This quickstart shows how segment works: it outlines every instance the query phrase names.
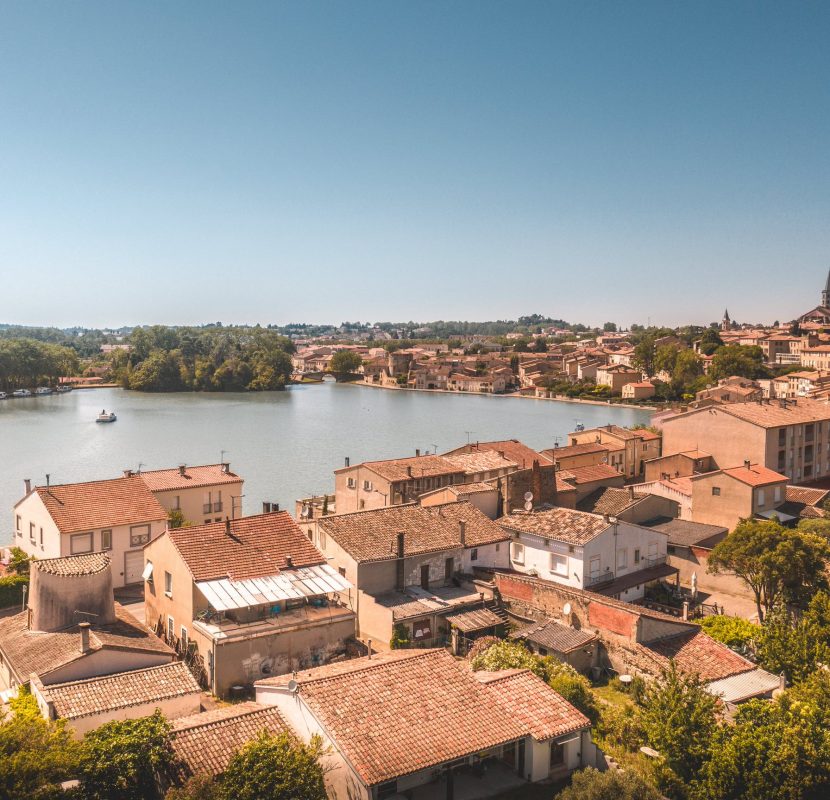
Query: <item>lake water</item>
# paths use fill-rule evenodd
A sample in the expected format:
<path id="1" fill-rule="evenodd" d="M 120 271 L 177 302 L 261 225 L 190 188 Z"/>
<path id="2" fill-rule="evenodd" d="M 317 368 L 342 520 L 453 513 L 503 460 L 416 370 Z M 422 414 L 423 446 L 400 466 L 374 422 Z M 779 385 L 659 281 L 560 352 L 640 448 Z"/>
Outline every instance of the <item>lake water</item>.
<path id="1" fill-rule="evenodd" d="M 416 449 L 442 452 L 470 441 L 516 438 L 537 449 L 553 446 L 558 436 L 561 444 L 578 421 L 589 427 L 613 422 L 622 426 L 648 422 L 650 412 L 626 408 L 502 397 L 386 390 L 356 385 L 325 383 L 293 386 L 285 392 L 232 394 L 144 394 L 115 389 L 77 390 L 68 394 L 0 401 L 0 543 L 11 542 L 12 506 L 24 494 L 23 478 L 31 478 L 35 485 L 44 484 L 47 472 L 54 484 L 121 476 L 124 469 L 173 467 L 181 463 L 217 463 L 223 455 L 245 480 L 244 513 L 258 513 L 263 500 L 273 501 L 293 513 L 295 498 L 333 490 L 333 470 L 342 466 L 347 455 L 353 465 L 359 461 L 414 455 Z M 95 416 L 103 409 L 116 411 L 118 418 L 114 424 L 95 424 Z"/>

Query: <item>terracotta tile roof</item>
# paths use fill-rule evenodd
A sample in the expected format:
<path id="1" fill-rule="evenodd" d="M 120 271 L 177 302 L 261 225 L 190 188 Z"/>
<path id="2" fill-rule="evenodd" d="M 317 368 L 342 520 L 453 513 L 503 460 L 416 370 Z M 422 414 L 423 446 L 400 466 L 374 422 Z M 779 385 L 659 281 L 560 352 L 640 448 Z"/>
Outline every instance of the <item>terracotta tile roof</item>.
<path id="1" fill-rule="evenodd" d="M 262 731 L 274 734 L 293 733 L 277 708 L 250 702 L 244 702 L 235 705 L 172 720 L 173 732 L 173 749 L 183 765 L 185 774 L 204 772 L 214 775 L 224 772 L 234 754 L 245 744 L 253 739 Z"/>
<path id="2" fill-rule="evenodd" d="M 28 611 L 0 619 L 0 650 L 20 682 L 28 681 L 30 674 L 35 673 L 43 677 L 60 667 L 84 657 L 80 649 L 79 627 L 75 626 L 58 632 L 31 631 L 28 627 Z M 128 612 L 116 603 L 116 622 L 106 625 L 93 625 L 90 631 L 90 653 L 105 649 L 138 652 L 156 652 L 173 656 L 173 650 L 143 626 Z"/>
<path id="3" fill-rule="evenodd" d="M 53 704 L 58 717 L 70 720 L 121 709 L 189 695 L 199 696 L 201 689 L 185 663 L 176 661 L 159 666 L 77 681 L 49 685 L 40 689 L 45 699 Z"/>
<path id="4" fill-rule="evenodd" d="M 826 420 L 830 420 L 830 404 L 824 401 L 799 398 L 797 402 L 789 401 L 783 407 L 780 401 L 771 400 L 770 402 L 758 403 L 753 402 L 732 404 L 695 410 L 665 418 L 662 425 L 668 424 L 692 414 L 726 414 L 763 428 L 773 428 Z"/>
<path id="5" fill-rule="evenodd" d="M 560 507 L 550 509 L 530 512 L 514 512 L 497 520 L 506 531 L 516 531 L 577 545 L 582 545 L 588 542 L 610 527 L 610 523 L 604 520 L 602 516 Z"/>
<path id="6" fill-rule="evenodd" d="M 499 616 L 489 609 L 483 606 L 476 608 L 459 610 L 446 615 L 445 618 L 450 624 L 465 633 L 478 631 L 497 626 L 502 625 L 504 621 Z"/>
<path id="7" fill-rule="evenodd" d="M 466 547 L 474 547 L 505 540 L 509 538 L 499 526 L 467 501 L 424 507 L 414 504 L 406 504 L 379 509 L 325 517 L 318 520 L 318 525 L 357 561 L 378 561 L 396 558 L 397 532 L 404 532 L 404 551 L 406 556 L 460 548 L 460 522 L 464 520 Z"/>
<path id="8" fill-rule="evenodd" d="M 821 489 L 799 486 L 787 485 L 785 492 L 785 498 L 787 502 L 802 503 L 806 505 L 818 505 L 824 501 L 830 493 L 827 489 Z"/>
<path id="9" fill-rule="evenodd" d="M 576 506 L 578 510 L 601 515 L 605 514 L 615 516 L 645 499 L 648 495 L 639 493 L 630 493 L 627 488 L 602 487 L 595 490 L 578 502 Z"/>
<path id="10" fill-rule="evenodd" d="M 462 484 L 458 484 L 448 487 L 450 492 L 451 493 L 459 497 L 463 497 L 477 493 L 494 491 L 497 488 L 485 482 L 474 482 L 476 483 Z"/>
<path id="11" fill-rule="evenodd" d="M 607 453 L 609 449 L 609 444 L 595 443 L 586 443 L 546 449 L 541 453 L 550 459 L 565 458 L 580 455 L 585 455 L 595 453 Z"/>
<path id="12" fill-rule="evenodd" d="M 785 482 L 787 477 L 764 466 L 757 464 L 753 464 L 748 467 L 744 466 L 736 467 L 722 470 L 723 473 L 745 484 L 755 487 Z"/>
<path id="13" fill-rule="evenodd" d="M 483 450 L 449 455 L 444 457 L 448 462 L 458 469 L 463 470 L 465 474 L 472 474 L 497 470 L 506 470 L 516 466 L 515 462 L 499 455 L 496 451 Z"/>
<path id="14" fill-rule="evenodd" d="M 607 464 L 598 464 L 596 465 L 577 467 L 570 467 L 568 471 L 571 473 L 573 481 L 577 484 L 589 483 L 602 480 L 621 479 L 625 477 L 613 467 Z"/>
<path id="15" fill-rule="evenodd" d="M 370 462 L 364 462 L 362 466 L 370 470 L 390 482 L 400 482 L 425 477 L 432 477 L 442 475 L 463 474 L 463 469 L 448 461 L 443 456 L 433 455 L 425 455 L 413 457 Z M 335 470 L 335 474 L 342 472 L 353 467 Z"/>
<path id="16" fill-rule="evenodd" d="M 704 681 L 712 681 L 754 670 L 755 665 L 726 646 L 718 642 L 701 630 L 680 634 L 648 643 L 635 645 L 642 654 L 648 655 L 659 668 L 666 668 L 672 658 L 678 669 L 686 674 L 697 673 Z"/>
<path id="17" fill-rule="evenodd" d="M 409 651 L 405 657 L 387 661 L 360 659 L 361 667 L 338 675 L 315 675 L 317 669 L 297 677 L 300 696 L 363 781 L 370 786 L 523 738 L 534 730 L 544 733 L 542 722 L 553 719 L 563 700 L 550 689 L 544 694 L 535 685 L 531 691 L 518 683 L 501 690 L 478 681 L 470 670 L 443 650 Z M 529 709 L 536 705 L 536 717 L 521 720 L 510 708 L 516 702 Z"/>
<path id="18" fill-rule="evenodd" d="M 36 560 L 31 563 L 31 568 L 43 573 L 60 576 L 76 576 L 96 574 L 105 570 L 110 567 L 110 560 L 108 555 L 104 553 L 93 553 L 82 555 L 40 560 Z"/>
<path id="19" fill-rule="evenodd" d="M 236 580 L 276 575 L 287 566 L 287 557 L 291 556 L 294 568 L 325 563 L 325 558 L 308 540 L 288 513 L 283 511 L 246 517 L 230 521 L 231 536 L 226 532 L 226 522 L 174 529 L 166 533 L 178 551 L 196 581 L 204 581 L 225 578 Z"/>
<path id="20" fill-rule="evenodd" d="M 505 712 L 515 717 L 521 726 L 527 730 L 538 742 L 560 737 L 566 734 L 589 728 L 590 722 L 587 717 L 557 693 L 541 679 L 528 670 L 516 671 L 510 670 L 507 676 L 501 673 L 473 674 L 495 693 L 496 700 Z"/>
<path id="21" fill-rule="evenodd" d="M 293 673 L 287 673 L 258 680 L 254 683 L 256 687 L 285 687 L 292 678 L 300 682 L 306 680 L 316 680 L 326 678 L 332 678 L 364 670 L 369 667 L 410 658 L 426 652 L 422 650 L 403 649 L 398 650 L 374 652 L 370 657 L 361 657 L 333 663 L 303 670 Z"/>
<path id="22" fill-rule="evenodd" d="M 179 489 L 235 483 L 243 481 L 240 476 L 230 471 L 225 472 L 220 464 L 185 467 L 184 476 L 178 468 L 148 471 L 139 473 L 140 477 L 151 492 L 165 491 Z"/>
<path id="23" fill-rule="evenodd" d="M 550 461 L 549 457 L 545 457 L 543 452 L 536 451 L 516 439 L 472 443 L 448 452 L 445 457 L 459 453 L 481 451 L 503 452 L 506 459 L 513 462 L 520 468 L 530 468 L 534 460 L 539 460 L 541 464 Z"/>
<path id="24" fill-rule="evenodd" d="M 134 476 L 99 481 L 39 487 L 35 489 L 61 533 L 67 533 L 127 525 L 133 525 L 165 520 L 168 514 L 148 489 L 140 477 Z"/>
<path id="25" fill-rule="evenodd" d="M 511 634 L 509 638 L 529 641 L 544 648 L 565 654 L 585 646 L 597 639 L 596 635 L 584 630 L 579 630 L 552 620 L 546 620 L 540 623 L 534 623 Z"/>

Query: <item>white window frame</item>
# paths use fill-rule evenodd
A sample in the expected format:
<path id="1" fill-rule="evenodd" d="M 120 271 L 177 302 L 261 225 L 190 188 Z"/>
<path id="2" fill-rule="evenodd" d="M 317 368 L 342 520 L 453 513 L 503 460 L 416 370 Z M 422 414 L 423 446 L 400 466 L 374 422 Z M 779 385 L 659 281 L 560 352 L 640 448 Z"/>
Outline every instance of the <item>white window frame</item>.
<path id="1" fill-rule="evenodd" d="M 550 572 L 555 575 L 564 576 L 568 576 L 568 556 L 560 553 L 552 552 L 550 554 Z"/>
<path id="2" fill-rule="evenodd" d="M 175 624 L 173 616 L 168 615 L 167 620 L 167 631 L 168 639 L 172 640 L 174 636 L 175 632 Z"/>
<path id="3" fill-rule="evenodd" d="M 171 573 L 165 570 L 164 577 L 164 592 L 167 597 L 172 597 L 173 581 L 173 577 Z"/>
<path id="4" fill-rule="evenodd" d="M 36 542 L 36 526 L 34 522 L 29 522 L 29 537 L 31 542 Z"/>
<path id="5" fill-rule="evenodd" d="M 765 490 L 762 488 L 758 488 L 756 494 L 756 502 L 759 507 L 765 505 Z"/>
<path id="6" fill-rule="evenodd" d="M 622 548 L 617 551 L 617 570 L 627 569 L 627 548 Z"/>
<path id="7" fill-rule="evenodd" d="M 74 555 L 90 553 L 94 551 L 93 532 L 83 533 L 72 534 L 70 537 L 70 554 Z M 79 549 L 79 545 L 77 543 L 83 540 L 85 537 L 88 542 L 88 548 L 84 549 Z"/>
<path id="8" fill-rule="evenodd" d="M 511 549 L 511 560 L 517 564 L 524 565 L 525 561 L 525 548 L 523 544 L 519 542 L 513 542 Z"/>
<path id="9" fill-rule="evenodd" d="M 22 519 L 21 515 L 16 515 L 16 535 L 22 537 Z"/>
<path id="10" fill-rule="evenodd" d="M 133 548 L 142 546 L 150 541 L 152 533 L 151 531 L 151 527 L 148 523 L 147 525 L 141 525 L 131 526 L 130 531 L 130 546 Z M 141 531 L 141 533 L 137 533 L 136 531 Z"/>
<path id="11" fill-rule="evenodd" d="M 112 550 L 112 529 L 102 529 L 101 532 L 101 551 L 107 551 Z"/>

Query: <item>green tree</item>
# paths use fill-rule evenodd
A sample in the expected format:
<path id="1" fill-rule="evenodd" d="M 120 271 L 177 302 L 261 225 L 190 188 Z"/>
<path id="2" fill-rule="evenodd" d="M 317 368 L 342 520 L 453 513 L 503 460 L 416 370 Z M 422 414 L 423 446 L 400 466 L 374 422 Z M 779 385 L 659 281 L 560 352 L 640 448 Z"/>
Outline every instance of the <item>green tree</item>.
<path id="1" fill-rule="evenodd" d="M 654 372 L 665 372 L 671 375 L 674 371 L 680 351 L 676 344 L 669 344 L 660 346 L 656 349 L 654 357 Z"/>
<path id="2" fill-rule="evenodd" d="M 635 346 L 632 361 L 633 366 L 641 370 L 648 376 L 653 376 L 655 369 L 655 359 L 656 355 L 655 346 L 656 335 L 652 333 L 647 333 L 642 338 Z"/>
<path id="3" fill-rule="evenodd" d="M 707 356 L 711 355 L 720 348 L 725 345 L 716 327 L 709 327 L 703 334 L 700 339 L 699 350 L 701 354 Z"/>
<path id="4" fill-rule="evenodd" d="M 827 588 L 825 565 L 830 555 L 830 548 L 825 540 L 813 534 L 784 528 L 775 521 L 743 520 L 734 531 L 716 546 L 709 557 L 709 571 L 715 574 L 723 572 L 735 574 L 742 579 L 753 592 L 759 620 L 780 601 L 806 605 L 805 601 L 815 590 Z"/>
<path id="5" fill-rule="evenodd" d="M 225 800 L 225 796 L 220 782 L 210 774 L 202 772 L 192 776 L 180 787 L 170 787 L 165 796 L 165 800 Z"/>
<path id="6" fill-rule="evenodd" d="M 11 557 L 7 566 L 8 573 L 18 575 L 28 575 L 30 571 L 30 565 L 34 558 L 20 548 L 15 546 L 10 549 Z"/>
<path id="7" fill-rule="evenodd" d="M 320 762 L 323 751 L 322 741 L 315 735 L 309 744 L 303 744 L 288 734 L 272 735 L 262 732 L 257 738 L 243 746 L 231 760 L 222 778 L 223 793 L 228 800 L 318 800 L 326 800 L 323 769 Z"/>
<path id="8" fill-rule="evenodd" d="M 752 379 L 765 376 L 767 372 L 764 366 L 764 355 L 760 347 L 754 346 L 727 345 L 715 351 L 708 375 L 713 380 L 718 380 L 734 376 L 738 376 Z"/>
<path id="9" fill-rule="evenodd" d="M 821 536 L 826 539 L 830 540 L 830 519 L 826 518 L 816 518 L 812 519 L 801 519 L 797 526 L 798 530 L 815 534 Z"/>
<path id="10" fill-rule="evenodd" d="M 157 709 L 152 716 L 122 721 L 110 722 L 88 733 L 82 742 L 79 773 L 84 800 L 150 800 L 160 797 L 175 758 L 171 743 L 171 726 Z"/>
<path id="11" fill-rule="evenodd" d="M 171 529 L 176 529 L 190 526 L 190 524 L 185 517 L 183 511 L 180 509 L 170 509 L 167 514 L 168 526 Z"/>
<path id="12" fill-rule="evenodd" d="M 724 615 L 714 615 L 703 618 L 700 625 L 709 636 L 733 649 L 741 649 L 745 648 L 758 638 L 761 633 L 761 627 L 741 618 Z"/>
<path id="13" fill-rule="evenodd" d="M 139 365 L 131 370 L 129 377 L 129 388 L 134 390 L 152 392 L 161 392 L 178 391 L 185 388 L 181 375 L 181 364 L 175 354 L 154 349 Z"/>
<path id="14" fill-rule="evenodd" d="M 355 373 L 362 366 L 362 359 L 360 355 L 352 350 L 340 350 L 333 355 L 330 364 L 330 369 L 333 372 L 346 373 Z"/>
<path id="15" fill-rule="evenodd" d="M 678 352 L 674 365 L 672 376 L 672 382 L 677 388 L 680 391 L 687 389 L 690 385 L 699 380 L 703 373 L 703 366 L 701 360 L 693 350 L 689 349 L 684 349 Z"/>
<path id="16" fill-rule="evenodd" d="M 605 322 L 603 325 L 603 332 L 617 332 L 617 327 L 616 323 L 612 322 Z"/>
<path id="17" fill-rule="evenodd" d="M 74 741 L 62 720 L 51 722 L 44 719 L 34 698 L 24 689 L 10 701 L 10 710 L 0 720 L 0 800 L 15 800 L 44 797 L 58 789 L 58 784 L 73 777 L 78 760 L 79 745 Z"/>
<path id="18" fill-rule="evenodd" d="M 650 744 L 661 753 L 670 769 L 684 780 L 688 780 L 696 774 L 709 756 L 712 736 L 717 726 L 715 709 L 717 704 L 716 698 L 707 691 L 705 683 L 695 674 L 690 675 L 680 673 L 672 661 L 669 668 L 646 688 L 641 715 L 643 729 Z"/>
<path id="19" fill-rule="evenodd" d="M 573 773 L 571 785 L 555 796 L 557 800 L 661 800 L 661 794 L 631 771 L 608 770 L 604 773 L 590 767 Z"/>

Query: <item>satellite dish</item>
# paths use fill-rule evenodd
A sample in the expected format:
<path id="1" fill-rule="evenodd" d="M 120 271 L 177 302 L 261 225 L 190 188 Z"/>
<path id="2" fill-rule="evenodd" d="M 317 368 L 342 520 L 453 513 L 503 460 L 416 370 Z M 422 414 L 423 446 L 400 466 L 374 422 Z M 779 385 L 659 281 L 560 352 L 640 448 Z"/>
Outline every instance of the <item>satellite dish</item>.
<path id="1" fill-rule="evenodd" d="M 301 518 L 307 518 L 309 514 L 309 510 L 308 507 L 303 507 L 301 511 Z"/>
<path id="2" fill-rule="evenodd" d="M 294 693 L 298 692 L 299 685 L 295 679 L 290 679 L 287 685 L 289 692 Z"/>
<path id="3" fill-rule="evenodd" d="M 533 500 L 533 494 L 529 491 L 524 494 L 524 500 L 528 502 L 529 502 Z"/>
<path id="4" fill-rule="evenodd" d="M 568 615 L 570 615 L 572 609 L 570 603 L 566 603 L 563 608 L 563 614 L 567 616 Z"/>
<path id="5" fill-rule="evenodd" d="M 525 501 L 524 507 L 527 512 L 532 511 L 533 505 L 532 503 L 529 499 L 526 503 Z"/>

